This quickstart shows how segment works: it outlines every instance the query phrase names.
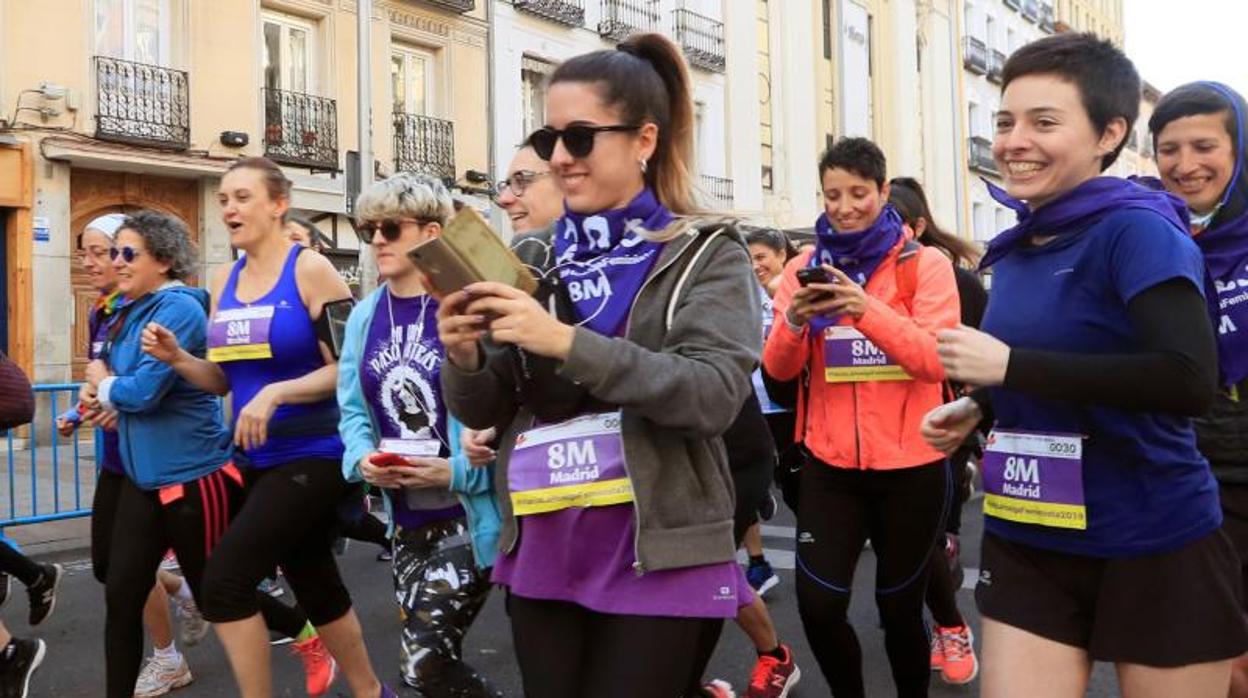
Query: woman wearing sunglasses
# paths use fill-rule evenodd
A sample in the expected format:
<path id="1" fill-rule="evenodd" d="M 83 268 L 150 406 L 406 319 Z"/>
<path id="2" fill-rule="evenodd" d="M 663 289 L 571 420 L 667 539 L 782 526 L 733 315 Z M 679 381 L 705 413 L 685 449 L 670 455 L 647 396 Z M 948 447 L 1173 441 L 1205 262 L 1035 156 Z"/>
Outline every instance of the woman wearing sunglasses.
<path id="1" fill-rule="evenodd" d="M 143 211 L 123 220 L 112 253 L 118 290 L 126 299 L 103 335 L 96 359 L 88 367 L 82 397 L 88 410 L 109 410 L 117 412 L 118 452 L 126 475 L 117 485 L 106 562 L 106 658 L 107 696 L 129 698 L 135 694 L 143 648 L 142 613 L 163 555 L 172 547 L 193 593 L 202 599 L 202 576 L 206 558 L 242 497 L 242 478 L 230 463 L 229 439 L 217 400 L 179 376 L 165 364 L 141 352 L 140 336 L 147 323 L 159 322 L 193 353 L 204 354 L 208 293 L 182 284 L 195 268 L 196 256 L 184 225 L 172 216 Z"/>
<path id="2" fill-rule="evenodd" d="M 264 158 L 245 158 L 233 164 L 223 178 L 217 195 L 233 246 L 246 254 L 213 278 L 215 306 L 209 323 L 207 359 L 189 354 L 160 326 L 144 335 L 144 348 L 170 363 L 181 376 L 218 395 L 232 394 L 236 456 L 246 480 L 246 502 L 215 549 L 204 579 L 203 615 L 216 626 L 244 698 L 266 698 L 272 694 L 268 637 L 255 589 L 279 565 L 312 626 L 296 634 L 295 647 L 306 663 L 325 668 L 308 674 L 309 693 L 323 693 L 334 678 L 334 666 L 324 654 L 327 648 L 358 698 L 394 695 L 374 675 L 348 591 L 343 583 L 331 548 L 340 505 L 361 499 L 341 476 L 343 445 L 337 430 L 339 414 L 334 396 L 338 370 L 324 316 L 325 305 L 350 298 L 349 289 L 327 259 L 289 241 L 282 220 L 290 206 L 290 182 L 275 164 Z"/>
<path id="3" fill-rule="evenodd" d="M 585 54 L 564 62 L 550 78 L 546 126 L 528 139 L 538 156 L 548 161 L 565 199 L 565 211 L 554 227 L 517 239 L 515 249 L 547 282 L 536 299 L 501 284 L 479 283 L 444 298 L 439 308 L 439 333 L 448 354 L 442 370 L 443 393 L 452 414 L 474 428 L 502 427 L 496 481 L 503 520 L 494 580 L 507 587 L 513 634 L 526 694 L 551 698 L 593 695 L 680 697 L 696 677 L 701 637 L 738 613 L 739 593 L 750 594 L 734 561 L 732 482 L 720 436 L 733 421 L 751 390 L 750 373 L 760 346 L 759 312 L 745 246 L 733 228 L 677 219 L 694 211 L 691 176 L 692 112 L 687 71 L 677 48 L 657 34 L 635 36 L 616 49 Z"/>
<path id="4" fill-rule="evenodd" d="M 393 580 L 402 622 L 400 638 L 400 673 L 405 683 L 428 695 L 452 695 L 467 698 L 492 698 L 499 693 L 462 659 L 462 640 L 489 595 L 489 570 L 497 550 L 498 512 L 493 496 L 492 468 L 472 467 L 459 446 L 461 426 L 447 416 L 438 375 L 445 356 L 436 332 L 437 301 L 424 291 L 420 273 L 405 253 L 413 247 L 438 236 L 453 211 L 451 196 L 442 184 L 424 175 L 400 174 L 377 183 L 360 195 L 356 210 L 374 250 L 382 286 L 353 309 L 347 324 L 338 381 L 338 398 L 342 414 L 340 429 L 346 448 L 342 466 L 347 480 L 365 481 L 384 490 L 394 544 Z"/>

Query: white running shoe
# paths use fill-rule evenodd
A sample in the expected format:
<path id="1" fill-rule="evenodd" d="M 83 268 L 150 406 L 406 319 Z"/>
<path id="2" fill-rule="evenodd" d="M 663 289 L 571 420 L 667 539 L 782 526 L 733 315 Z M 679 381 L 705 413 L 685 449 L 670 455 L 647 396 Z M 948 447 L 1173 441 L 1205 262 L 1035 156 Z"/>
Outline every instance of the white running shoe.
<path id="1" fill-rule="evenodd" d="M 154 655 L 149 657 L 136 683 L 134 698 L 150 698 L 167 694 L 176 689 L 187 686 L 194 680 L 184 656 L 179 655 L 179 659 L 176 663 Z"/>

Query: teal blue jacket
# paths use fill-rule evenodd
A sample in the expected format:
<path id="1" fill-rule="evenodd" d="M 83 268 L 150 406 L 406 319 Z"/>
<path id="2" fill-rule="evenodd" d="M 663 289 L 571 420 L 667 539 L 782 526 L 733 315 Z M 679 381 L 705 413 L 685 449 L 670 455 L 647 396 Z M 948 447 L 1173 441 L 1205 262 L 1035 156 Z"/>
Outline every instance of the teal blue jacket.
<path id="1" fill-rule="evenodd" d="M 337 398 L 341 414 L 339 429 L 345 448 L 342 464 L 344 478 L 357 483 L 363 479 L 358 467 L 360 460 L 375 450 L 379 442 L 375 420 L 363 391 L 361 376 L 364 348 L 378 302 L 384 292 L 384 286 L 368 296 L 353 308 L 347 323 L 338 366 Z M 499 511 L 494 495 L 494 463 L 481 467 L 471 467 L 460 445 L 461 423 L 448 415 L 449 443 L 452 452 L 449 460 L 452 473 L 450 490 L 456 493 L 466 512 L 477 567 L 484 569 L 491 567 L 497 554 L 500 523 Z M 387 496 L 384 500 L 389 514 L 390 502 Z"/>

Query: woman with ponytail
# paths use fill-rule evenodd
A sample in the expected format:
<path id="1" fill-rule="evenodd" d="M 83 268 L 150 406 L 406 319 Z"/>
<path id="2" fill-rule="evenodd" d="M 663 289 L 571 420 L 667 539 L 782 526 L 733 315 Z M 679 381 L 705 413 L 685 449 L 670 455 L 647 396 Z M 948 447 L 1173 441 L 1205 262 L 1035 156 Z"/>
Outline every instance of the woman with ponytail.
<path id="1" fill-rule="evenodd" d="M 517 238 L 515 251 L 543 280 L 535 298 L 506 285 L 483 281 L 441 299 L 438 332 L 447 352 L 440 377 L 449 411 L 471 428 L 501 427 L 495 479 L 503 525 L 493 580 L 506 587 L 515 645 L 527 695 L 557 698 L 585 695 L 683 697 L 699 662 L 699 641 L 752 596 L 734 559 L 732 481 L 721 437 L 752 392 L 750 374 L 760 348 L 759 308 L 745 245 L 732 226 L 688 219 L 694 208 L 691 180 L 692 114 L 687 70 L 677 48 L 658 34 L 633 36 L 618 49 L 589 53 L 565 61 L 549 79 L 546 125 L 527 139 L 554 174 L 564 198 L 564 214 L 553 227 Z"/>

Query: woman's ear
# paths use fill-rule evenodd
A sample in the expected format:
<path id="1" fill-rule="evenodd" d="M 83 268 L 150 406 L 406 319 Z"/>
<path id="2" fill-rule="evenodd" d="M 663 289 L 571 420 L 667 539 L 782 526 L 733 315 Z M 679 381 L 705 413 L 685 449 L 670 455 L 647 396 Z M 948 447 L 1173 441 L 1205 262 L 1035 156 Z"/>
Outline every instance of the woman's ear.
<path id="1" fill-rule="evenodd" d="M 653 157 L 657 149 L 657 143 L 659 135 L 659 130 L 657 125 L 652 122 L 647 122 L 638 130 L 637 145 L 637 156 L 639 160 L 648 161 Z"/>

